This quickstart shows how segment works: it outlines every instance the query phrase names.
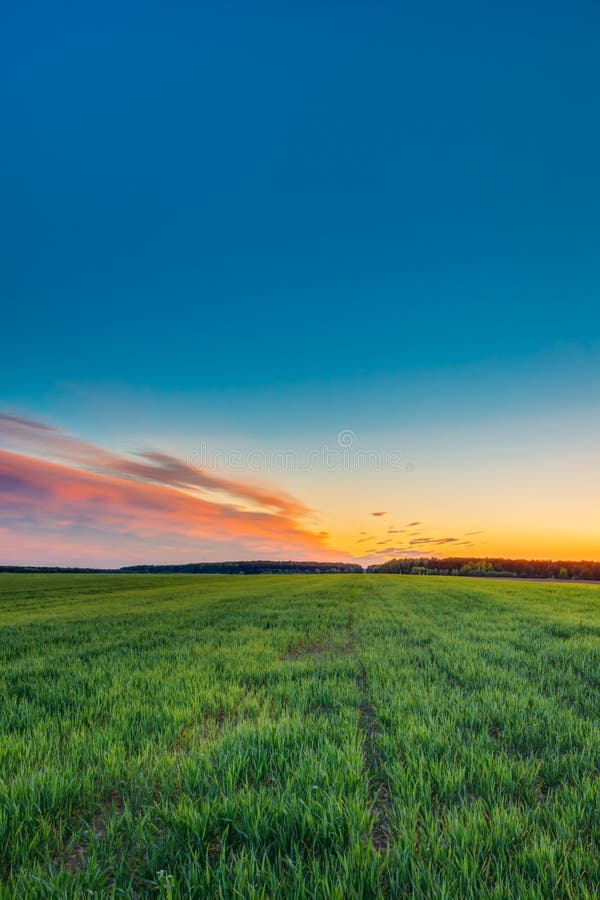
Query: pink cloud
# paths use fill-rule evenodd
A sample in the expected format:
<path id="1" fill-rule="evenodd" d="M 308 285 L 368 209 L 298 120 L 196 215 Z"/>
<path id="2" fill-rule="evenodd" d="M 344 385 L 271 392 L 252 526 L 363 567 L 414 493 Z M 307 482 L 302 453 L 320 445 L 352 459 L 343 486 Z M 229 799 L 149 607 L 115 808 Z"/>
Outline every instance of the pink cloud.
<path id="1" fill-rule="evenodd" d="M 285 492 L 223 478 L 156 451 L 143 451 L 133 458 L 111 452 L 44 425 L 16 416 L 0 416 L 0 438 L 18 450 L 0 450 L 0 544 L 3 563 L 117 565 L 138 562 L 162 562 L 253 557 L 342 558 L 349 555 L 326 549 L 327 532 L 312 530 L 304 523 L 309 511 L 300 501 Z"/>
<path id="2" fill-rule="evenodd" d="M 281 511 L 292 516 L 305 516 L 310 512 L 303 504 L 283 491 L 271 491 L 265 488 L 224 478 L 160 452 L 147 450 L 138 452 L 133 458 L 111 452 L 95 445 L 78 439 L 61 430 L 20 417 L 0 414 L 0 438 L 5 446 L 49 460 L 66 461 L 80 467 L 110 474 L 182 488 L 217 493 L 252 502 L 259 506 Z"/>

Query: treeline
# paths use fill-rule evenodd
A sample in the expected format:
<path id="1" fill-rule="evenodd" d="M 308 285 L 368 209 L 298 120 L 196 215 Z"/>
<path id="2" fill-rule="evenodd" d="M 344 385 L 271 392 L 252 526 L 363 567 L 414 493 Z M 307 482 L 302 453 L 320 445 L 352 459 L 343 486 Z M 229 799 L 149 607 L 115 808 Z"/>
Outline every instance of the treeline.
<path id="1" fill-rule="evenodd" d="M 365 570 L 369 573 L 470 576 L 511 577 L 571 580 L 600 580 L 600 562 L 588 561 L 560 561 L 495 558 L 453 557 L 440 559 L 434 558 L 425 559 L 395 558 L 384 563 L 370 566 Z"/>
<path id="2" fill-rule="evenodd" d="M 587 580 L 600 581 L 600 562 L 588 561 L 557 561 L 498 558 L 452 557 L 440 559 L 433 557 L 420 559 L 410 558 L 392 559 L 386 562 L 367 567 L 366 573 L 495 577 L 513 577 L 570 580 Z M 251 560 L 247 561 L 157 565 L 136 565 L 113 569 L 48 566 L 20 566 L 0 565 L 0 572 L 13 573 L 136 574 L 304 574 L 349 573 L 359 574 L 366 570 L 359 564 L 340 562 L 318 562 Z"/>
<path id="3" fill-rule="evenodd" d="M 310 562 L 258 560 L 254 561 L 223 562 L 162 565 L 143 565 L 123 567 L 120 571 L 131 573 L 151 573 L 212 574 L 310 574 L 333 573 L 363 573 L 362 565 L 339 562 Z"/>
<path id="4" fill-rule="evenodd" d="M 0 565 L 0 573 L 31 573 L 44 574 L 48 573 L 81 574 L 116 573 L 121 570 L 115 569 L 110 569 L 83 567 L 38 566 L 22 566 Z"/>
<path id="5" fill-rule="evenodd" d="M 363 573 L 362 565 L 342 562 L 315 562 L 252 560 L 248 561 L 153 565 L 137 565 L 111 569 L 50 566 L 20 566 L 0 565 L 0 573 L 18 573 L 109 574 L 261 574 L 288 574 Z"/>

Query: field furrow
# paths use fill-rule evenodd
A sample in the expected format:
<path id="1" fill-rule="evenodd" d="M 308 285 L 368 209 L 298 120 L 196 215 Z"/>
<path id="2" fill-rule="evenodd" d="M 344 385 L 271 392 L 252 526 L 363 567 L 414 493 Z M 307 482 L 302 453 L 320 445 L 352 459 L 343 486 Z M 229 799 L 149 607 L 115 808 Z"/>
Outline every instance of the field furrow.
<path id="1" fill-rule="evenodd" d="M 288 897 L 595 897 L 600 886 L 600 590 L 597 586 L 490 582 L 473 579 L 363 575 L 287 576 L 148 576 L 8 575 L 0 577 L 0 896 Z"/>

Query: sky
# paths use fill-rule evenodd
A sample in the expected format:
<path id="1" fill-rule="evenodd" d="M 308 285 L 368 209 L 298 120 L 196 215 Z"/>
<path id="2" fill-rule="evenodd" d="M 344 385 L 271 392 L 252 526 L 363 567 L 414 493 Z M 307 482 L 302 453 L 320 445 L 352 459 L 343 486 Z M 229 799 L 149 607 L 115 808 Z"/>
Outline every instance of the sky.
<path id="1" fill-rule="evenodd" d="M 378 561 L 396 555 L 457 555 L 600 559 L 600 214 L 600 8 L 593 2 L 387 3 L 24 3 L 4 5 L 0 33 L 0 96 L 3 138 L 0 144 L 0 564 L 116 565 L 253 558 Z"/>

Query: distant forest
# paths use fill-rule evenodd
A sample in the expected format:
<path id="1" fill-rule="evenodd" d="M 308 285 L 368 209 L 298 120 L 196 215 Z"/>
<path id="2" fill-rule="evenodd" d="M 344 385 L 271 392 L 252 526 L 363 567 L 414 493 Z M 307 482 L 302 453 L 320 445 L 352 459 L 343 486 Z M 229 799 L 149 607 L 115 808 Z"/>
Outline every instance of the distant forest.
<path id="1" fill-rule="evenodd" d="M 270 561 L 266 560 L 253 560 L 251 561 L 213 562 L 184 564 L 142 565 L 127 566 L 115 569 L 39 566 L 16 566 L 0 565 L 0 572 L 25 573 L 68 573 L 91 574 L 96 573 L 117 574 L 122 573 L 145 574 L 306 574 L 339 573 L 363 573 L 363 567 L 358 564 L 339 562 Z"/>
<path id="2" fill-rule="evenodd" d="M 181 565 L 143 565 L 123 567 L 120 571 L 134 573 L 166 573 L 199 574 L 278 574 L 363 573 L 362 565 L 339 562 L 313 562 L 257 560 L 257 561 L 220 562 L 210 563 L 197 563 Z"/>
<path id="3" fill-rule="evenodd" d="M 384 563 L 369 566 L 366 570 L 359 564 L 340 562 L 275 561 L 263 560 L 160 565 L 144 565 L 128 566 L 116 569 L 38 566 L 18 566 L 0 565 L 0 573 L 68 573 L 91 574 L 95 573 L 130 574 L 287 574 L 366 573 L 490 577 L 513 577 L 566 580 L 587 580 L 600 581 L 600 562 L 588 561 L 560 561 L 494 558 L 452 557 L 440 559 L 434 557 L 427 559 L 403 558 L 390 560 Z"/>
<path id="4" fill-rule="evenodd" d="M 384 563 L 370 566 L 365 570 L 369 573 L 470 576 L 483 577 L 513 577 L 570 580 L 600 580 L 600 562 L 588 561 L 560 561 L 495 558 L 451 557 L 442 559 L 434 558 L 417 560 L 413 558 L 392 559 Z"/>

